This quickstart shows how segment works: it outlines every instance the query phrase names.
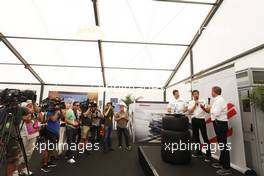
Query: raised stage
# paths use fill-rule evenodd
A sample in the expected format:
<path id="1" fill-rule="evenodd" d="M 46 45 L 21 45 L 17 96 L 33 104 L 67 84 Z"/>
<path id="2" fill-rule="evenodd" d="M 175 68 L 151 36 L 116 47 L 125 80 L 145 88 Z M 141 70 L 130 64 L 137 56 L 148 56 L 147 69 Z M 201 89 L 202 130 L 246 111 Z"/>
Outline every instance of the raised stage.
<path id="1" fill-rule="evenodd" d="M 167 163 L 162 161 L 161 157 L 160 146 L 139 146 L 138 149 L 138 153 L 139 161 L 146 176 L 220 176 L 215 172 L 218 170 L 211 166 L 212 162 L 207 163 L 205 162 L 200 158 L 192 158 L 192 161 L 190 165 L 175 165 Z M 242 176 L 244 175 L 240 173 L 234 170 L 233 169 L 232 174 L 229 174 L 229 176 Z"/>

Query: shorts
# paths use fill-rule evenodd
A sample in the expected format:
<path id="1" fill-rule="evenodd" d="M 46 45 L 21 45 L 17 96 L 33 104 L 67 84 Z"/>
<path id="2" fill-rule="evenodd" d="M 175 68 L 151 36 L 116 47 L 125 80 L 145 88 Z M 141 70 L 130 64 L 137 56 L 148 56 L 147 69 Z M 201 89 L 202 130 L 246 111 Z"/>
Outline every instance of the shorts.
<path id="1" fill-rule="evenodd" d="M 7 162 L 10 163 L 14 163 L 18 162 L 20 157 L 21 157 L 21 149 L 18 141 L 14 139 L 11 138 L 9 141 L 9 143 L 7 145 Z"/>
<path id="2" fill-rule="evenodd" d="M 90 127 L 88 126 L 82 126 L 81 129 L 81 138 L 84 139 L 88 138 L 89 130 L 90 132 Z"/>
<path id="3" fill-rule="evenodd" d="M 51 132 L 46 129 L 45 132 L 45 137 L 44 135 L 45 141 L 44 139 L 45 143 L 44 141 L 45 145 L 45 149 L 49 151 L 49 152 L 53 152 L 51 151 L 56 150 L 56 147 L 55 147 L 58 143 L 59 139 L 59 135 L 55 134 Z"/>

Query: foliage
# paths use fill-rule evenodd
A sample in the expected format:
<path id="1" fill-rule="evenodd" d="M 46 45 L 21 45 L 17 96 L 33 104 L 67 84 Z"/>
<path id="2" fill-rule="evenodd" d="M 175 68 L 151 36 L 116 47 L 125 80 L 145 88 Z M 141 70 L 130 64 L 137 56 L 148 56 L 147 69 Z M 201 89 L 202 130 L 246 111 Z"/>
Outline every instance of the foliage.
<path id="1" fill-rule="evenodd" d="M 259 86 L 255 88 L 254 87 L 252 94 L 250 95 L 250 99 L 253 104 L 257 106 L 260 110 L 264 112 L 264 86 Z"/>
<path id="2" fill-rule="evenodd" d="M 121 100 L 127 105 L 125 106 L 129 107 L 129 105 L 134 103 L 135 98 L 130 94 L 131 95 L 127 95 L 124 99 Z"/>

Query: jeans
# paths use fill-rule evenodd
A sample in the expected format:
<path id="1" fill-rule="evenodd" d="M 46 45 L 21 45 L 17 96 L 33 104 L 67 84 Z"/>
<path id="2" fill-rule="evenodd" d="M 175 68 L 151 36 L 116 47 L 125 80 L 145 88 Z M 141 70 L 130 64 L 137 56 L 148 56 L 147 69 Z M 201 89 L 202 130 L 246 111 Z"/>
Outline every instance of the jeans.
<path id="1" fill-rule="evenodd" d="M 126 147 L 129 147 L 130 146 L 129 141 L 129 133 L 127 128 L 123 128 L 117 127 L 118 139 L 118 145 L 121 146 L 122 146 L 122 133 L 124 135 Z"/>
<path id="2" fill-rule="evenodd" d="M 228 126 L 228 122 L 226 121 L 221 121 L 215 120 L 213 123 L 215 131 L 217 138 L 218 144 L 222 144 L 224 145 L 224 149 L 220 151 L 220 164 L 224 167 L 222 168 L 229 169 L 230 167 L 230 154 L 228 149 L 227 151 L 227 138 Z"/>
<path id="3" fill-rule="evenodd" d="M 67 139 L 68 149 L 66 153 L 66 155 L 69 159 L 74 157 L 76 151 L 70 149 L 73 148 L 77 148 L 75 147 L 76 143 L 77 129 L 72 128 L 67 126 L 66 129 L 66 133 Z"/>
<path id="4" fill-rule="evenodd" d="M 192 117 L 192 123 L 193 137 L 193 141 L 195 144 L 199 144 L 201 143 L 200 141 L 200 137 L 199 132 L 200 130 L 203 138 L 204 143 L 205 143 L 209 146 L 205 147 L 209 150 L 206 150 L 206 155 L 207 157 L 211 157 L 210 143 L 208 139 L 207 130 L 205 119 L 199 119 L 194 117 L 193 119 Z M 198 155 L 201 155 L 202 153 L 200 149 L 197 152 Z"/>
<path id="5" fill-rule="evenodd" d="M 104 149 L 107 145 L 109 148 L 112 148 L 112 133 L 113 127 L 111 126 L 105 126 L 104 129 Z"/>

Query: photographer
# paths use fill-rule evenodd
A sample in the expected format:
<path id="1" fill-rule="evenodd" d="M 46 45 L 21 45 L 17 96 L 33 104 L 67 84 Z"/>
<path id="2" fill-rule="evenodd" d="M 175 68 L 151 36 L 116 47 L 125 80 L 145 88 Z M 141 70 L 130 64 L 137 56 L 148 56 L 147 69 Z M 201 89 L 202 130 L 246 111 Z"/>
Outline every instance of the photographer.
<path id="1" fill-rule="evenodd" d="M 71 164 L 75 163 L 74 156 L 76 151 L 72 150 L 71 150 L 76 144 L 76 139 L 79 125 L 78 118 L 74 112 L 75 110 L 76 112 L 78 108 L 79 110 L 80 104 L 79 102 L 75 102 L 73 103 L 73 107 L 72 109 L 68 109 L 66 112 L 65 123 L 66 121 L 66 133 L 67 139 L 68 149 L 66 153 L 66 156 L 68 160 L 67 162 Z"/>
<path id="2" fill-rule="evenodd" d="M 1 175 L 5 175 L 9 176 L 18 175 L 18 169 L 17 165 L 20 157 L 20 154 L 25 154 L 23 142 L 20 134 L 19 127 L 23 116 L 28 116 L 29 112 L 27 108 L 20 107 L 19 104 L 29 99 L 35 102 L 36 100 L 36 96 L 35 92 L 27 90 L 25 91 L 21 91 L 17 89 L 6 89 L 0 92 L 0 105 L 2 106 L 0 109 L 0 164 L 1 170 L 0 168 Z M 24 155 L 24 158 L 27 162 L 27 157 Z"/>
<path id="3" fill-rule="evenodd" d="M 90 129 L 91 129 L 92 123 L 92 114 L 91 105 L 89 105 L 87 110 L 85 109 L 82 110 L 86 112 L 82 112 L 81 117 L 81 144 L 82 142 L 85 146 L 88 142 L 88 138 Z"/>
<path id="4" fill-rule="evenodd" d="M 29 112 L 30 113 L 26 116 L 23 116 L 21 125 L 20 126 L 20 131 L 24 146 L 28 162 L 31 158 L 32 154 L 34 150 L 34 145 L 36 142 L 36 140 L 39 135 L 39 121 L 40 123 L 43 119 L 43 117 L 41 113 L 39 113 L 39 109 L 36 103 L 34 103 L 30 100 L 26 101 L 28 102 L 24 102 L 20 105 L 23 107 L 27 108 Z M 26 166 L 23 157 L 20 157 L 19 173 L 21 175 L 28 175 Z M 30 170 L 29 173 L 31 175 L 33 174 Z"/>
<path id="5" fill-rule="evenodd" d="M 47 121 L 47 125 L 44 129 L 45 141 L 45 148 L 43 152 L 42 153 L 42 164 L 41 171 L 45 173 L 46 173 L 50 172 L 49 168 L 56 167 L 56 164 L 55 164 L 50 160 L 52 155 L 53 156 L 56 155 L 56 146 L 58 142 L 59 138 L 60 123 L 60 119 L 62 115 L 62 114 L 59 108 L 55 108 L 54 110 L 47 111 L 46 115 Z"/>
<path id="6" fill-rule="evenodd" d="M 102 115 L 100 111 L 97 107 L 97 104 L 92 104 L 92 110 L 91 108 L 92 114 L 92 126 L 91 130 L 92 140 L 92 144 L 95 144 L 95 142 L 100 142 L 100 133 L 101 121 Z"/>
<path id="7" fill-rule="evenodd" d="M 7 144 L 2 144 L 0 145 L 1 151 L 5 149 L 2 148 L 6 147 L 6 157 L 5 159 L 7 163 L 1 163 L 4 161 L 0 161 L 1 162 L 0 165 L 4 167 L 0 169 L 1 173 L 2 171 L 5 173 L 0 175 L 4 175 L 11 176 L 16 173 L 18 174 L 17 167 L 21 151 L 14 127 L 13 125 L 13 129 L 11 129 L 11 137 Z M 18 105 L 14 105 L 13 108 L 16 109 L 15 113 L 15 117 L 13 122 L 10 123 L 14 123 L 14 125 L 19 126 L 20 123 L 22 119 L 22 116 L 24 116 L 28 115 L 29 111 L 25 108 L 19 107 Z M 0 109 L 0 131 L 1 133 L 7 128 L 4 124 L 5 117 L 7 116 L 7 109 L 4 107 Z M 1 136 L 0 139 L 2 141 Z M 1 152 L 1 154 L 5 154 L 3 153 Z"/>
<path id="8" fill-rule="evenodd" d="M 105 151 L 107 146 L 110 151 L 113 151 L 112 144 L 112 137 L 113 123 L 114 107 L 113 107 L 111 102 L 110 102 L 108 103 L 107 103 L 105 108 L 104 111 L 103 125 L 102 125 L 104 128 L 104 137 L 103 150 Z"/>

